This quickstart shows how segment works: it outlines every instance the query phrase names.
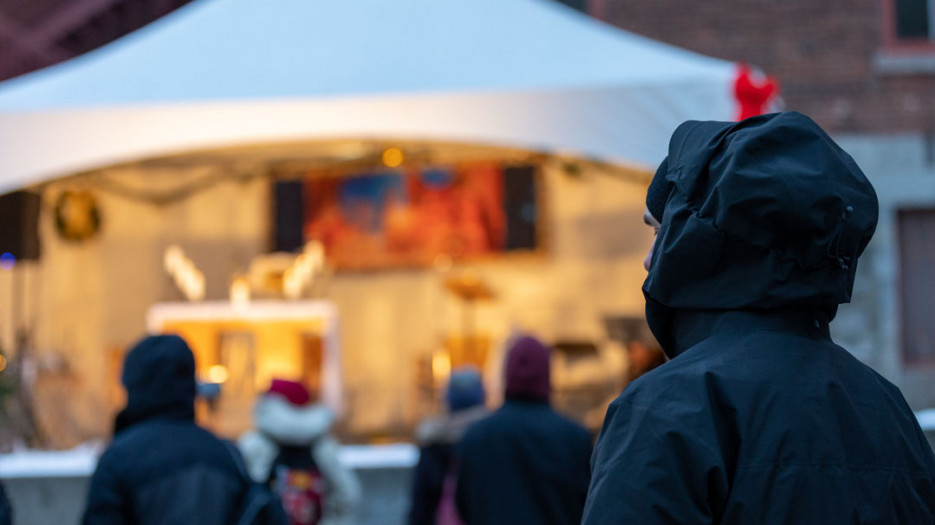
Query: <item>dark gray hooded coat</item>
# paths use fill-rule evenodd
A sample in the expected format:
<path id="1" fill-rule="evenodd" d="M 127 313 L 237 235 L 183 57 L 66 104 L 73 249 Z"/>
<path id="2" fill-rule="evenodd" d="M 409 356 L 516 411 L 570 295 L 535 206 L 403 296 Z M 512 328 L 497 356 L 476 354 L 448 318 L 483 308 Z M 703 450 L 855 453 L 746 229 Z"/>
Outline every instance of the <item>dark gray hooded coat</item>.
<path id="1" fill-rule="evenodd" d="M 583 524 L 935 524 L 935 458 L 899 390 L 831 340 L 828 326 L 840 303 L 849 302 L 857 263 L 876 226 L 878 207 L 874 190 L 853 160 L 807 117 L 793 112 L 751 118 L 738 123 L 686 122 L 674 132 L 666 159 L 649 192 L 662 192 L 662 218 L 645 287 L 647 321 L 672 361 L 633 382 L 610 406 L 592 458 L 592 476 Z"/>

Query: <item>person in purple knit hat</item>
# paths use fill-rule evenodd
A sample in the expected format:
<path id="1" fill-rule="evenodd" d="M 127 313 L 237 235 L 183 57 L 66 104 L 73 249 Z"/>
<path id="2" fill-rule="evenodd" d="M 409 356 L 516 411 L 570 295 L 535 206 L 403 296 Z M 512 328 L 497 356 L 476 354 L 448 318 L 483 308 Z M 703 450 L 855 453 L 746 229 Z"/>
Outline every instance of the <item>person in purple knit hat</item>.
<path id="1" fill-rule="evenodd" d="M 455 497 L 458 513 L 465 524 L 578 524 L 582 516 L 589 480 L 589 462 L 592 446 L 591 437 L 583 427 L 557 414 L 550 406 L 550 349 L 532 336 L 524 336 L 516 339 L 510 347 L 505 364 L 505 401 L 502 407 L 467 430 L 456 451 L 459 467 Z"/>

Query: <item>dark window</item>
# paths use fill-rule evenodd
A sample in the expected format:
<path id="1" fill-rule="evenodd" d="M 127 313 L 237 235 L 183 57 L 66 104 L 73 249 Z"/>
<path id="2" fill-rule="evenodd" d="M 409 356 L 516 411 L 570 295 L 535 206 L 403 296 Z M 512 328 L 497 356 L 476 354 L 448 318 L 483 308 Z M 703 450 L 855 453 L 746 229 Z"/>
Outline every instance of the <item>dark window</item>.
<path id="1" fill-rule="evenodd" d="M 896 37 L 901 40 L 906 39 L 923 39 L 931 37 L 931 21 L 929 0 L 896 0 L 895 6 L 896 14 Z"/>
<path id="2" fill-rule="evenodd" d="M 935 209 L 924 210 L 903 210 L 899 212 L 899 228 L 902 304 L 902 333 L 904 356 L 908 363 L 935 363 L 935 307 L 935 228 Z"/>

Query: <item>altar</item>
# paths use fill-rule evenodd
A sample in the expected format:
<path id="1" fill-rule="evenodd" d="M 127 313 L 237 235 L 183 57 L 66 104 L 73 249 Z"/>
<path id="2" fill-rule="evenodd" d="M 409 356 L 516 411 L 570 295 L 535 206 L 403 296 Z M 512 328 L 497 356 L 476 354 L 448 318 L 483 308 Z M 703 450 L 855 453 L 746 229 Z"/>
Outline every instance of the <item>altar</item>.
<path id="1" fill-rule="evenodd" d="M 264 300 L 240 304 L 227 301 L 209 302 L 159 303 L 152 306 L 147 313 L 147 329 L 151 334 L 174 333 L 185 339 L 194 353 L 198 380 L 207 392 L 215 391 L 216 396 L 200 400 L 198 406 L 198 420 L 221 435 L 232 438 L 251 427 L 251 413 L 255 398 L 267 388 L 273 378 L 287 378 L 303 382 L 313 394 L 313 398 L 329 406 L 337 416 L 342 412 L 342 392 L 341 361 L 337 310 L 331 302 L 322 300 L 306 301 Z"/>

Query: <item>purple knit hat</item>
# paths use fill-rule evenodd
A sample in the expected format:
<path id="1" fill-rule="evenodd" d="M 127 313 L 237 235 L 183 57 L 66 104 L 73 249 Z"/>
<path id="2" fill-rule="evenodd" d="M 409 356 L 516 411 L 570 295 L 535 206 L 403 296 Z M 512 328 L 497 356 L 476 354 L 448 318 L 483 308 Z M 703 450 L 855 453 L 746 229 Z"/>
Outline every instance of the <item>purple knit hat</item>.
<path id="1" fill-rule="evenodd" d="M 550 349 L 538 340 L 529 336 L 524 336 L 516 339 L 508 353 L 505 370 L 506 387 L 505 392 L 506 398 L 512 400 L 521 400 L 541 402 L 548 402 L 550 394 L 550 373 L 549 369 Z"/>

